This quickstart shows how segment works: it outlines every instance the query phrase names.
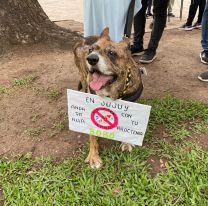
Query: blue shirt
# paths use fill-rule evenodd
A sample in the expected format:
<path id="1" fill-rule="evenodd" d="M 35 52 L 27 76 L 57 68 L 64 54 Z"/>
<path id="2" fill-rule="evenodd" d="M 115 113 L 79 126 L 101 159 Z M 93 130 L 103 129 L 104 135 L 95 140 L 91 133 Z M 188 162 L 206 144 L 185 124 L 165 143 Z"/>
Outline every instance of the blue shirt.
<path id="1" fill-rule="evenodd" d="M 100 35 L 100 34 L 107 25 L 110 29 L 110 39 L 117 42 L 121 40 L 124 34 L 124 29 L 128 10 L 131 0 L 84 0 L 84 36 L 86 37 L 96 35 Z M 140 10 L 141 6 L 141 0 L 136 0 L 135 3 L 135 14 Z"/>

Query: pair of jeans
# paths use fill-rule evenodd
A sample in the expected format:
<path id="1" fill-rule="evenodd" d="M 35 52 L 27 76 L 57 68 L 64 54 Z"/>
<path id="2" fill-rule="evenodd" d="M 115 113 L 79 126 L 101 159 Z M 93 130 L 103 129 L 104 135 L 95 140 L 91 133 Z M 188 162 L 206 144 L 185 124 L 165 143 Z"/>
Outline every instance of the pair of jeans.
<path id="1" fill-rule="evenodd" d="M 151 37 L 148 46 L 148 50 L 154 51 L 155 53 L 157 48 L 165 27 L 167 18 L 167 9 L 169 1 L 170 0 L 154 0 L 153 3 L 153 8 L 154 22 L 151 34 Z M 143 38 L 145 33 L 146 15 L 147 4 L 147 0 L 142 0 L 142 7 L 139 12 L 135 15 L 134 20 L 134 46 L 137 48 L 143 48 Z"/>
<path id="2" fill-rule="evenodd" d="M 186 24 L 187 26 L 191 26 L 193 22 L 195 16 L 198 8 L 199 6 L 199 12 L 198 16 L 197 23 L 200 23 L 201 25 L 202 19 L 202 18 L 206 2 L 206 0 L 191 0 L 191 5 L 190 3 L 188 18 Z"/>
<path id="3" fill-rule="evenodd" d="M 202 23 L 202 42 L 201 40 L 202 47 L 204 50 L 208 52 L 208 1 L 207 1 L 205 9 L 203 14 Z"/>

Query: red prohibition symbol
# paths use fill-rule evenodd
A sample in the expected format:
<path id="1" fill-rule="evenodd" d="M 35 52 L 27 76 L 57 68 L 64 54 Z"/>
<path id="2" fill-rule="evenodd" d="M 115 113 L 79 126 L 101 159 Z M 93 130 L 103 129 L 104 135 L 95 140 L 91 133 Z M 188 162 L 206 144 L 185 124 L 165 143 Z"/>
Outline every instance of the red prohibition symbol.
<path id="1" fill-rule="evenodd" d="M 118 123 L 118 116 L 111 110 L 107 108 L 101 107 L 94 109 L 91 114 L 91 119 L 93 123 L 93 124 L 102 129 L 106 130 L 110 130 L 116 127 L 117 127 Z"/>

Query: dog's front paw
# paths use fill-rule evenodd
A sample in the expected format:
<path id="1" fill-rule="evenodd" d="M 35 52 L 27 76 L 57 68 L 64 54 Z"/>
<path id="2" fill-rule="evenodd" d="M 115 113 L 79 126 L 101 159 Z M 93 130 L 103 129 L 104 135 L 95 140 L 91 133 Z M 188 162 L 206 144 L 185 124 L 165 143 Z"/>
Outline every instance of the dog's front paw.
<path id="1" fill-rule="evenodd" d="M 98 156 L 100 155 L 94 154 L 96 155 L 89 154 L 85 161 L 85 162 L 90 164 L 91 168 L 95 169 L 96 168 L 97 169 L 101 167 L 102 163 L 102 161 L 100 157 Z"/>
<path id="2" fill-rule="evenodd" d="M 127 143 L 122 143 L 121 145 L 121 149 L 122 151 L 126 151 L 131 152 L 135 146 L 136 145 L 134 145 Z"/>

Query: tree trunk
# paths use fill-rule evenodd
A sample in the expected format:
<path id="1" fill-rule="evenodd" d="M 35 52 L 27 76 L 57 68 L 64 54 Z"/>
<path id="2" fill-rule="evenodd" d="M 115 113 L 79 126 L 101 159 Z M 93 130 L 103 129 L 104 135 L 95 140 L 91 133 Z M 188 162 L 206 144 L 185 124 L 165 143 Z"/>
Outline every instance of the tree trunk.
<path id="1" fill-rule="evenodd" d="M 54 43 L 66 47 L 72 48 L 75 42 L 81 38 L 81 35 L 77 33 L 58 26 L 54 23 L 50 21 L 48 17 L 43 10 L 37 0 L 0 0 L 0 46 L 4 45 L 15 44 L 30 44 L 39 42 L 43 42 Z"/>

